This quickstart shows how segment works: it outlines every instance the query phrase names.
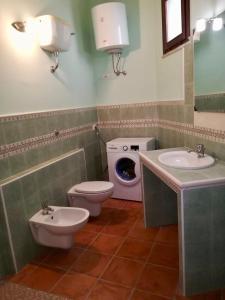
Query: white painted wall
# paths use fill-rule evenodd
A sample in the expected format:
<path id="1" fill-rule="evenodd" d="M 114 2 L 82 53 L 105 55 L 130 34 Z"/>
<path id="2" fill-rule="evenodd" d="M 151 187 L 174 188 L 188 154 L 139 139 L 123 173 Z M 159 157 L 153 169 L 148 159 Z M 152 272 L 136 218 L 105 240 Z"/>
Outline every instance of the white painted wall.
<path id="1" fill-rule="evenodd" d="M 127 76 L 116 77 L 112 71 L 111 57 L 106 54 L 94 52 L 94 65 L 96 80 L 97 93 L 96 98 L 97 104 L 110 104 L 133 103 L 149 101 L 155 101 L 157 97 L 156 90 L 156 62 L 155 35 L 154 2 L 151 0 L 124 0 L 127 8 L 128 22 L 130 41 L 130 46 L 128 50 L 126 50 L 126 63 L 125 67 L 127 72 Z M 105 74 L 109 76 L 108 79 L 104 79 Z"/>
<path id="2" fill-rule="evenodd" d="M 94 105 L 94 99 L 95 89 L 93 79 L 92 57 L 87 51 L 84 46 L 83 38 L 89 40 L 89 36 L 82 36 L 83 25 L 85 26 L 85 18 L 82 18 L 83 0 L 45 0 L 41 1 L 37 0 L 1 0 L 0 19 L 0 68 L 1 72 L 0 83 L 0 114 L 15 113 L 84 106 Z M 60 67 L 55 75 L 50 74 L 51 59 L 45 52 L 40 49 L 34 34 L 20 33 L 13 29 L 11 25 L 13 21 L 20 20 L 24 21 L 31 17 L 35 17 L 44 14 L 52 14 L 61 17 L 71 24 L 77 33 L 73 38 L 72 46 L 69 52 L 63 53 L 60 58 Z"/>

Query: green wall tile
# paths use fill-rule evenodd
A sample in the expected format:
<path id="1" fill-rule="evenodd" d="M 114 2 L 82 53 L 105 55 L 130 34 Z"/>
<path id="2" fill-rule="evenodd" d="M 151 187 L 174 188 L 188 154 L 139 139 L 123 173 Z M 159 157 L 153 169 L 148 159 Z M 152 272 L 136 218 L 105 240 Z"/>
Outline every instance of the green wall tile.
<path id="1" fill-rule="evenodd" d="M 1 159 L 0 162 L 0 180 L 3 179 L 7 178 L 8 177 L 12 174 L 10 169 L 9 160 L 8 158 L 4 158 L 6 159 Z"/>
<path id="2" fill-rule="evenodd" d="M 34 242 L 29 225 L 29 218 L 37 212 L 41 207 L 41 200 L 46 200 L 51 205 L 67 206 L 67 192 L 72 185 L 79 183 L 86 178 L 86 172 L 83 152 L 77 152 L 77 153 L 46 165 L 39 169 L 33 170 L 35 171 L 19 178 L 12 182 L 7 183 L 3 186 L 3 190 L 12 238 L 13 246 L 18 267 L 20 269 L 27 263 L 31 261 L 43 248 L 39 246 Z M 96 175 L 99 171 L 97 164 L 94 168 L 94 160 L 96 160 L 96 155 L 93 156 L 93 151 L 92 153 L 93 159 L 92 166 Z M 98 145 L 93 145 L 93 149 L 98 150 Z M 90 156 L 92 147 L 90 144 L 89 146 Z M 92 170 L 90 172 L 90 176 L 93 175 Z M 101 162 L 99 166 L 101 167 Z"/>
<path id="3" fill-rule="evenodd" d="M 10 172 L 10 174 L 13 175 L 23 171 L 27 169 L 27 165 L 25 157 L 25 153 L 22 153 L 20 154 L 8 157 Z"/>
<path id="4" fill-rule="evenodd" d="M 5 216 L 3 211 L 2 200 L 0 195 L 0 239 L 1 243 L 0 252 L 0 262 L 1 260 L 0 267 L 0 279 L 4 278 L 6 276 L 14 273 L 15 272 L 13 264 L 9 242 L 8 234 L 7 232 Z"/>
<path id="5" fill-rule="evenodd" d="M 225 232 L 225 216 L 224 212 L 225 208 L 225 186 L 221 186 L 207 187 L 185 190 L 183 196 L 183 242 L 185 246 L 184 256 L 185 276 L 187 282 L 186 287 L 186 291 L 188 295 L 200 293 L 220 288 L 225 285 L 225 279 L 223 270 L 225 270 L 225 242 L 224 238 Z"/>

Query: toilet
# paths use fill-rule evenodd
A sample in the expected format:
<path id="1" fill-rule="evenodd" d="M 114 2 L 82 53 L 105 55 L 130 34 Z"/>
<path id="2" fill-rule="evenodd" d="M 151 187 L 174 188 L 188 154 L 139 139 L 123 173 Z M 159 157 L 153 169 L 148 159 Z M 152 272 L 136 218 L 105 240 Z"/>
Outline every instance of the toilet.
<path id="1" fill-rule="evenodd" d="M 73 246 L 74 242 L 74 235 L 77 231 L 82 229 L 87 222 L 89 215 L 89 211 L 85 209 L 79 208 L 65 207 L 51 206 L 51 210 L 49 214 L 43 214 L 43 210 L 41 210 L 34 215 L 29 221 L 30 227 L 34 238 L 37 243 L 44 246 L 60 248 L 65 249 L 69 249 Z"/>
<path id="2" fill-rule="evenodd" d="M 90 215 L 95 217 L 100 215 L 101 211 L 101 206 L 104 201 L 109 197 L 112 195 L 114 186 L 113 183 L 104 181 L 91 181 L 87 182 L 83 182 L 79 184 L 75 185 L 68 191 L 68 195 L 69 205 L 72 207 L 78 207 L 87 209 L 89 211 Z"/>

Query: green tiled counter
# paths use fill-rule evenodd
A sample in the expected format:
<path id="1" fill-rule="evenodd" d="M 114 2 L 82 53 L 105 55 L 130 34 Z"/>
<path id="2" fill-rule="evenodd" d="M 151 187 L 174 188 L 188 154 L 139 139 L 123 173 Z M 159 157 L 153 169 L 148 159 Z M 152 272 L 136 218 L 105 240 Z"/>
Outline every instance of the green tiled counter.
<path id="1" fill-rule="evenodd" d="M 183 150 L 186 148 L 177 148 L 173 149 L 166 149 L 139 153 L 142 164 L 145 219 L 146 227 L 154 227 L 178 223 L 179 237 L 179 266 L 180 284 L 183 295 L 190 295 L 202 293 L 212 290 L 225 287 L 225 163 L 221 161 L 216 161 L 214 165 L 208 168 L 196 170 L 187 170 L 177 169 L 165 166 L 159 162 L 158 156 L 165 152 L 177 150 Z"/>

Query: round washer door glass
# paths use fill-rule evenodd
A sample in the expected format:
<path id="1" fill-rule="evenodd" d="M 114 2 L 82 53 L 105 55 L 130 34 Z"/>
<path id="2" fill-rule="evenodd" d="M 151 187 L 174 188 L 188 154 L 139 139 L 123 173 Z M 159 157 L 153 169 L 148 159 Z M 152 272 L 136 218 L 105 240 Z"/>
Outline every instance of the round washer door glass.
<path id="1" fill-rule="evenodd" d="M 136 163 L 131 159 L 126 157 L 118 160 L 116 164 L 116 172 L 118 176 L 122 179 L 126 181 L 132 181 L 135 179 L 136 179 L 135 167 Z"/>

